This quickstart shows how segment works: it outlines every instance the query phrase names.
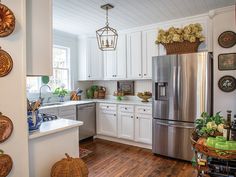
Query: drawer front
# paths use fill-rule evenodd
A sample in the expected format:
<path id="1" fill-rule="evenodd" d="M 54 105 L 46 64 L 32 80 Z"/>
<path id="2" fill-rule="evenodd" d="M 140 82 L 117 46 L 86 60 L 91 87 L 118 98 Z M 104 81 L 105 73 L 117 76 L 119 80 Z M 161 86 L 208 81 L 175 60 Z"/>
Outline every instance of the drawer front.
<path id="1" fill-rule="evenodd" d="M 134 111 L 134 106 L 128 105 L 119 105 L 119 112 L 129 113 L 133 113 Z"/>
<path id="2" fill-rule="evenodd" d="M 50 108 L 46 109 L 42 109 L 38 111 L 41 113 L 43 113 L 53 115 L 58 116 L 58 108 Z"/>
<path id="3" fill-rule="evenodd" d="M 136 113 L 139 114 L 152 114 L 152 107 L 150 106 L 136 106 Z"/>
<path id="4" fill-rule="evenodd" d="M 106 112 L 116 112 L 116 104 L 103 104 L 103 103 L 99 105 L 99 109 Z"/>
<path id="5" fill-rule="evenodd" d="M 67 106 L 63 107 L 60 107 L 59 110 L 59 115 L 60 117 L 65 116 L 70 116 L 68 115 L 76 116 L 76 106 Z"/>

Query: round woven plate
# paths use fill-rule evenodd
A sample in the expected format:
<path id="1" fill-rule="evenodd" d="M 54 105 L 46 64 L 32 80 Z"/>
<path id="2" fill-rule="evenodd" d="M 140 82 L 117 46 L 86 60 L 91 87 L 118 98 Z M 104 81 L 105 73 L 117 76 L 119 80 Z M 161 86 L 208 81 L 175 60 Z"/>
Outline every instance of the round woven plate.
<path id="1" fill-rule="evenodd" d="M 12 168 L 13 164 L 13 162 L 10 156 L 6 154 L 5 155 L 1 149 L 0 152 L 0 177 L 6 177 L 10 172 Z"/>
<path id="2" fill-rule="evenodd" d="M 15 17 L 12 11 L 6 6 L 0 3 L 0 37 L 5 37 L 9 35 L 14 31 L 15 27 Z"/>
<path id="3" fill-rule="evenodd" d="M 221 47 L 225 48 L 229 48 L 233 47 L 236 43 L 236 33 L 232 31 L 226 31 L 222 33 L 221 33 L 218 39 L 218 42 Z"/>
<path id="4" fill-rule="evenodd" d="M 222 91 L 227 92 L 231 92 L 235 90 L 236 88 L 236 79 L 232 76 L 227 75 L 222 77 L 221 77 L 218 83 L 218 86 Z"/>
<path id="5" fill-rule="evenodd" d="M 1 46 L 0 49 L 0 77 L 3 77 L 9 74 L 11 71 L 13 67 L 13 62 L 11 56 L 5 51 L 1 49 Z"/>
<path id="6" fill-rule="evenodd" d="M 3 115 L 2 114 L 0 111 L 0 143 L 4 142 L 5 141 L 11 136 L 13 129 L 13 124 L 11 120 L 7 117 Z"/>

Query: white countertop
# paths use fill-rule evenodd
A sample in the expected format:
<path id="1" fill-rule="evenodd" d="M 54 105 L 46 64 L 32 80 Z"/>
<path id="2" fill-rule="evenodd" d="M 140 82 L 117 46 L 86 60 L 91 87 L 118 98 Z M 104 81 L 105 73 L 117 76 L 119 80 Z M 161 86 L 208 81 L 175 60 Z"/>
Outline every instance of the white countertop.
<path id="1" fill-rule="evenodd" d="M 29 135 L 29 139 L 33 139 L 44 136 L 59 132 L 69 129 L 81 126 L 82 124 L 83 126 L 83 122 L 79 121 L 72 120 L 66 119 L 59 119 L 50 121 L 46 122 L 43 122 L 41 125 L 39 130 L 31 133 Z"/>
<path id="2" fill-rule="evenodd" d="M 127 104 L 134 105 L 151 106 L 152 104 L 151 100 L 150 102 L 141 102 L 141 100 L 121 100 L 121 101 L 113 99 L 85 99 L 87 100 L 73 101 L 68 101 L 62 102 L 62 103 L 58 105 L 43 106 L 39 109 L 44 109 L 60 107 L 75 105 L 85 104 L 92 103 L 103 103 L 120 104 Z"/>

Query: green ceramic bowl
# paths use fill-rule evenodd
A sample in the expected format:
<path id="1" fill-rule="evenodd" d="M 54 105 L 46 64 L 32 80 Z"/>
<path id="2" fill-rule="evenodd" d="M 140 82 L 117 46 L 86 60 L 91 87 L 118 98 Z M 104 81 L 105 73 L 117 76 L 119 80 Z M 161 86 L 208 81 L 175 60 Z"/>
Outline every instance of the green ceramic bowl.
<path id="1" fill-rule="evenodd" d="M 231 150 L 236 150 L 236 141 L 227 141 L 226 143 L 228 146 L 230 151 Z"/>
<path id="2" fill-rule="evenodd" d="M 217 136 L 216 138 L 217 142 L 226 142 L 226 138 L 222 136 Z"/>
<path id="3" fill-rule="evenodd" d="M 225 150 L 229 150 L 229 145 L 225 142 L 216 142 L 215 144 L 215 148 Z"/>
<path id="4" fill-rule="evenodd" d="M 215 145 L 217 141 L 217 139 L 213 137 L 208 137 L 207 140 L 207 146 L 215 147 Z"/>

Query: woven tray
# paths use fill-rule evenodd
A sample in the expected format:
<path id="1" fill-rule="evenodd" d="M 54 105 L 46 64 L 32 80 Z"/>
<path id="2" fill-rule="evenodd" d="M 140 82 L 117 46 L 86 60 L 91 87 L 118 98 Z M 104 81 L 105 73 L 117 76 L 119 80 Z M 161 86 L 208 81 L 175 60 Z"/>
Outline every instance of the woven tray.
<path id="1" fill-rule="evenodd" d="M 194 53 L 198 51 L 198 48 L 201 42 L 198 39 L 197 41 L 192 43 L 188 41 L 178 42 L 171 43 L 167 44 L 162 44 L 166 49 L 166 53 L 169 54 L 179 54 L 190 53 Z"/>
<path id="2" fill-rule="evenodd" d="M 222 159 L 227 160 L 231 160 L 236 159 L 236 150 L 225 150 L 219 149 L 212 147 L 197 143 L 198 138 L 196 136 L 192 135 L 190 138 L 191 140 L 192 146 L 199 152 L 205 155 L 210 157 Z"/>

